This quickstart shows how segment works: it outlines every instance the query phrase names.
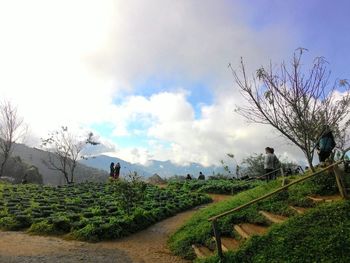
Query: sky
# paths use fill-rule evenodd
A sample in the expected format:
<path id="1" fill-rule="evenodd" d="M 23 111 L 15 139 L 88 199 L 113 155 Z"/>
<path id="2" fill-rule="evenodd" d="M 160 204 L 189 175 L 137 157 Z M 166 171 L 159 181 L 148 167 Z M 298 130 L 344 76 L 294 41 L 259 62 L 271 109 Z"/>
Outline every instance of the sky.
<path id="1" fill-rule="evenodd" d="M 237 162 L 255 153 L 263 153 L 265 146 L 273 147 L 278 156 L 300 163 L 306 163 L 302 153 L 268 126 L 248 123 L 233 110 L 243 101 L 228 67 L 229 62 L 236 69 L 242 56 L 250 73 L 271 62 L 277 65 L 283 61 L 289 62 L 295 50 L 300 47 L 307 48 L 305 63 L 318 56 L 324 56 L 328 62 L 333 78 L 349 78 L 350 44 L 350 24 L 348 20 L 349 0 L 250 0 L 178 0 L 131 0 L 125 1 L 99 0 L 0 0 L 0 99 L 11 101 L 30 128 L 25 143 L 31 146 L 38 146 L 42 137 L 64 125 L 75 131 L 93 131 L 103 144 L 91 150 L 96 154 L 104 153 L 134 163 L 148 164 L 150 160 L 169 160 L 182 166 L 194 161 L 203 165 L 217 165 L 229 153 L 234 153 Z"/>

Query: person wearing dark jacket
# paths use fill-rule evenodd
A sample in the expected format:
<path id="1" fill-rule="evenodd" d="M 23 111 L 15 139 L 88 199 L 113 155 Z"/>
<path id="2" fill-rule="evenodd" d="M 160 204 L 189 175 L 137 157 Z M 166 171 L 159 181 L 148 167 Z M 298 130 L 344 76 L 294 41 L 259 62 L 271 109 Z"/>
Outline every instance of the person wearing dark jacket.
<path id="1" fill-rule="evenodd" d="M 321 162 L 325 162 L 326 160 L 331 154 L 333 150 L 336 145 L 332 132 L 327 125 L 326 125 L 323 133 L 318 142 L 316 146 L 317 152 L 319 156 L 319 161 Z"/>
<path id="2" fill-rule="evenodd" d="M 205 177 L 203 173 L 201 171 L 199 174 L 198 180 L 205 180 Z"/>
<path id="3" fill-rule="evenodd" d="M 273 179 L 274 163 L 274 153 L 273 155 L 272 150 L 270 147 L 266 147 L 265 150 L 264 164 L 265 176 L 267 182 L 272 179 Z"/>
<path id="4" fill-rule="evenodd" d="M 119 162 L 115 165 L 114 170 L 114 179 L 119 179 L 120 169 L 121 167 Z"/>
<path id="5" fill-rule="evenodd" d="M 114 171 L 115 173 L 114 166 L 114 162 L 111 162 L 110 167 L 110 177 L 113 178 L 114 178 Z"/>

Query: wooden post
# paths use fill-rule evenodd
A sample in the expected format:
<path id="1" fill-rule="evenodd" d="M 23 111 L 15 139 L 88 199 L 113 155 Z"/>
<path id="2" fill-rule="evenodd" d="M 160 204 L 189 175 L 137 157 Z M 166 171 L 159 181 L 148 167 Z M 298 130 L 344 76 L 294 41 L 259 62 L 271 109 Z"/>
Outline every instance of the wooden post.
<path id="1" fill-rule="evenodd" d="M 217 226 L 217 220 L 213 220 L 212 223 L 214 235 L 216 243 L 218 254 L 218 255 L 221 261 L 223 258 L 223 254 L 222 250 L 221 241 L 220 232 Z"/>
<path id="2" fill-rule="evenodd" d="M 286 182 L 283 169 L 281 166 L 280 171 L 281 169 L 282 182 L 282 186 L 285 186 Z"/>
<path id="3" fill-rule="evenodd" d="M 336 180 L 340 195 L 341 195 L 343 199 L 349 199 L 349 197 L 347 193 L 345 183 L 343 177 L 343 170 L 342 172 L 338 165 L 337 165 L 333 167 L 333 169 L 335 176 Z"/>

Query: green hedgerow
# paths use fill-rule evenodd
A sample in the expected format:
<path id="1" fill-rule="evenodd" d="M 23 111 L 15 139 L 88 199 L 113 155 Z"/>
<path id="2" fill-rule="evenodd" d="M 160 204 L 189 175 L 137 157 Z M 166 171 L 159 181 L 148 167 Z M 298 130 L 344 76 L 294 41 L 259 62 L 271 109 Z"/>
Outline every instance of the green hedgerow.
<path id="1" fill-rule="evenodd" d="M 23 228 L 20 222 L 19 222 L 12 216 L 5 216 L 1 218 L 0 219 L 0 229 L 7 230 L 18 230 Z"/>
<path id="2" fill-rule="evenodd" d="M 43 221 L 38 222 L 31 225 L 31 226 L 28 230 L 29 233 L 38 234 L 44 234 L 48 235 L 57 234 L 57 230 L 55 229 L 53 224 L 50 224 L 47 220 L 43 220 Z"/>

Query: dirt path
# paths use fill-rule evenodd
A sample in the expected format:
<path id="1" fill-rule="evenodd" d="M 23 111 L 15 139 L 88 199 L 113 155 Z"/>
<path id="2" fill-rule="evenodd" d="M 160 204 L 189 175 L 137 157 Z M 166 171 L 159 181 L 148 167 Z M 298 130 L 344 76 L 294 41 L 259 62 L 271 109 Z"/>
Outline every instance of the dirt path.
<path id="1" fill-rule="evenodd" d="M 22 232 L 0 232 L 0 263 L 42 263 L 46 262 L 54 263 L 58 262 L 67 263 L 73 263 L 80 262 L 89 263 L 102 262 L 106 263 L 123 262 L 127 263 L 131 262 L 140 263 L 168 263 L 172 262 L 177 263 L 188 262 L 182 258 L 172 255 L 166 245 L 168 237 L 187 220 L 201 207 L 198 207 L 178 214 L 173 217 L 164 220 L 142 231 L 125 238 L 116 241 L 102 242 L 94 244 L 75 241 L 67 241 L 59 238 L 38 236 L 32 236 Z M 230 196 L 212 195 L 214 203 L 228 198 Z"/>

